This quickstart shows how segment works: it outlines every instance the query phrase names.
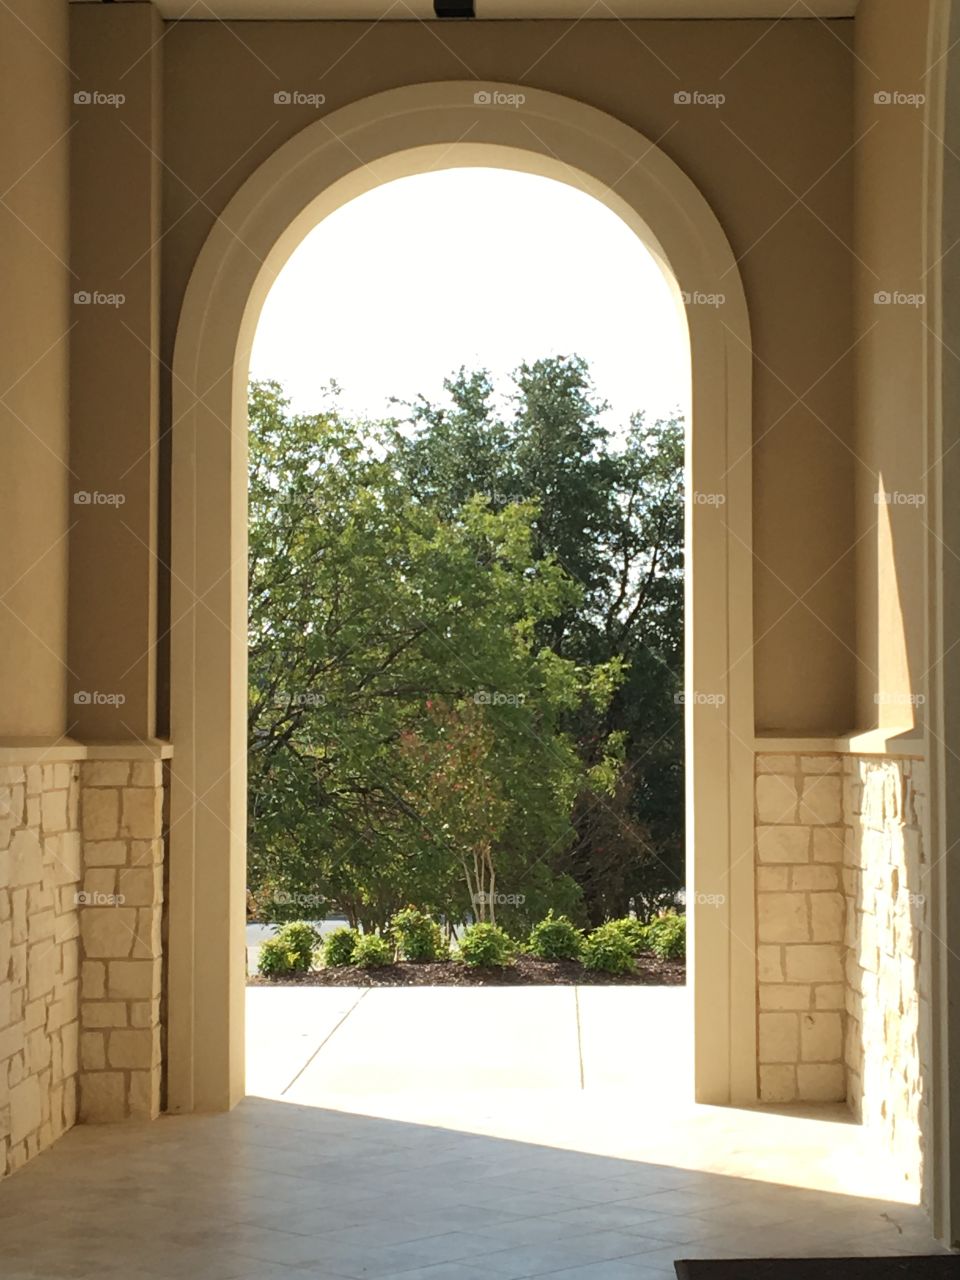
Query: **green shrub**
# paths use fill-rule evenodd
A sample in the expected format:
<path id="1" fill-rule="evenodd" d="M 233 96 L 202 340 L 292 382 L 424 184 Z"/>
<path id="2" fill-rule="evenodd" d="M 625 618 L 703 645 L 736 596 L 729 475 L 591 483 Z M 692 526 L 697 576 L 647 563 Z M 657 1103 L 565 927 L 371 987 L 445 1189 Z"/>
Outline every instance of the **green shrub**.
<path id="1" fill-rule="evenodd" d="M 306 972 L 312 967 L 314 950 L 319 940 L 317 930 L 307 922 L 290 922 L 279 928 L 275 940 L 295 956 L 293 967 L 295 971 Z"/>
<path id="2" fill-rule="evenodd" d="M 394 951 L 392 946 L 385 938 L 378 934 L 363 934 L 357 940 L 352 957 L 351 964 L 365 969 L 382 967 L 390 965 L 394 962 Z"/>
<path id="3" fill-rule="evenodd" d="M 585 940 L 583 952 L 583 963 L 586 968 L 614 974 L 629 974 L 635 971 L 633 955 L 630 943 L 624 935 L 623 931 L 616 927 L 616 922 L 610 922 L 600 926 L 591 932 Z"/>
<path id="4" fill-rule="evenodd" d="M 340 927 L 331 931 L 323 940 L 321 951 L 322 963 L 326 966 L 334 967 L 348 965 L 352 962 L 354 954 L 359 938 L 357 930 L 347 927 Z"/>
<path id="5" fill-rule="evenodd" d="M 541 959 L 550 960 L 575 960 L 580 958 L 583 944 L 583 933 L 564 915 L 554 916 L 552 908 L 546 917 L 533 927 L 530 933 L 528 946 L 523 950 Z"/>
<path id="6" fill-rule="evenodd" d="M 635 956 L 651 949 L 648 934 L 648 926 L 634 917 L 624 917 L 607 923 L 609 928 L 621 934 L 630 948 L 631 954 Z"/>
<path id="7" fill-rule="evenodd" d="M 258 972 L 261 976 L 270 977 L 277 977 L 287 975 L 297 971 L 297 955 L 278 937 L 273 937 L 264 942 L 260 949 L 258 957 Z"/>
<path id="8" fill-rule="evenodd" d="M 650 949 L 659 959 L 685 959 L 685 932 L 686 920 L 685 915 L 677 915 L 667 914 L 653 921 L 647 928 Z"/>
<path id="9" fill-rule="evenodd" d="M 400 959 L 415 962 L 427 962 L 445 958 L 446 950 L 441 928 L 428 914 L 410 906 L 394 915 L 391 924 L 391 931 Z"/>
<path id="10" fill-rule="evenodd" d="M 458 943 L 458 958 L 468 965 L 479 967 L 502 967 L 510 962 L 514 949 L 513 943 L 504 930 L 493 924 L 485 922 L 478 922 L 467 927 Z"/>

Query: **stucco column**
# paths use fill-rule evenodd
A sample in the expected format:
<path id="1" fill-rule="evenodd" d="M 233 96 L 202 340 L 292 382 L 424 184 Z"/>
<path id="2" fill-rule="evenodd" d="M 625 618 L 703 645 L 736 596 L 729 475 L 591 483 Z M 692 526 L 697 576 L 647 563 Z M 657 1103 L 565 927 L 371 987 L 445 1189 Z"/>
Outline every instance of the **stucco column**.
<path id="1" fill-rule="evenodd" d="M 0 114 L 5 122 L 0 141 L 0 348 L 0 437 L 4 459 L 0 472 L 0 682 L 0 740 L 55 739 L 63 733 L 66 678 L 67 462 L 67 384 L 70 317 L 67 302 L 69 282 L 68 170 L 70 73 L 67 64 L 67 5 L 64 0 L 10 0 L 0 8 Z"/>
<path id="2" fill-rule="evenodd" d="M 69 718 L 72 734 L 84 740 L 149 739 L 154 733 L 156 696 L 158 348 L 160 220 L 160 60 L 162 25 L 154 6 L 146 4 L 72 6 L 71 60 L 75 73 L 72 110 L 73 285 L 71 293 L 71 442 L 69 642 L 70 669 Z"/>

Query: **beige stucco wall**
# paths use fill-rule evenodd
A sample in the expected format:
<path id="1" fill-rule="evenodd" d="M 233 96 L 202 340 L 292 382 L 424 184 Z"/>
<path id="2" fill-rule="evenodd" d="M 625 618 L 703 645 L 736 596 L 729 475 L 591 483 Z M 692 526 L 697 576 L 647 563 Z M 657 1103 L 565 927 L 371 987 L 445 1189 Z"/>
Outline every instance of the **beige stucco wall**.
<path id="1" fill-rule="evenodd" d="M 856 21 L 855 118 L 855 236 L 858 259 L 855 284 L 856 391 L 857 673 L 857 726 L 907 729 L 922 721 L 922 700 L 925 694 L 925 579 L 919 567 L 924 563 L 927 510 L 925 344 L 929 334 L 931 281 L 924 276 L 928 193 L 924 155 L 929 138 L 926 103 L 910 99 L 930 95 L 927 19 L 929 0 L 862 0 Z M 904 101 L 875 102 L 877 94 L 906 95 Z M 877 303 L 877 295 L 891 295 L 894 301 Z"/>
<path id="2" fill-rule="evenodd" d="M 67 456 L 67 400 L 69 307 L 68 140 L 70 89 L 67 6 L 60 0 L 14 0 L 0 7 L 0 117 L 4 122 L 0 154 L 0 334 L 0 438 L 4 450 L 0 470 L 0 654 L 0 738 L 55 737 L 64 729 L 66 676 Z"/>
<path id="3" fill-rule="evenodd" d="M 611 113 L 657 142 L 684 169 L 712 204 L 740 260 L 755 341 L 755 496 L 757 718 L 760 725 L 796 731 L 844 730 L 852 721 L 852 458 L 851 256 L 852 212 L 852 90 L 851 23 L 783 22 L 763 34 L 757 24 L 732 22 L 644 23 L 641 44 L 620 23 L 577 23 L 379 24 L 249 24 L 232 31 L 220 24 L 182 23 L 164 38 L 164 124 L 163 359 L 169 363 L 185 284 L 205 238 L 231 194 L 281 143 L 317 117 L 317 108 L 275 105 L 274 94 L 283 89 L 325 93 L 327 113 L 359 98 L 402 84 L 434 80 L 514 80 L 571 96 Z M 722 109 L 674 104 L 679 89 L 727 95 Z M 358 263 L 358 287 L 375 290 Z"/>
<path id="4" fill-rule="evenodd" d="M 77 290 L 92 301 L 73 306 L 70 349 L 71 487 L 89 500 L 72 506 L 69 597 L 69 731 L 84 741 L 146 739 L 155 733 L 157 602 L 157 493 L 160 366 L 158 348 L 160 229 L 160 66 L 163 26 L 152 5 L 87 6 L 71 20 L 70 61 L 80 93 L 123 97 L 117 106 L 100 100 L 73 102 L 71 113 L 72 240 L 70 257 Z"/>

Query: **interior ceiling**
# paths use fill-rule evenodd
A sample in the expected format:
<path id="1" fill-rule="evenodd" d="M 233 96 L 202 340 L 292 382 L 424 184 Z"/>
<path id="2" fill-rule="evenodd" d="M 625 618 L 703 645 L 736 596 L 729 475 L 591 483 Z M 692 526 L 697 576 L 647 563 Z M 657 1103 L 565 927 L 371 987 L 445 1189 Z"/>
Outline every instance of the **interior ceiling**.
<path id="1" fill-rule="evenodd" d="M 559 18 L 634 18 L 638 19 L 743 18 L 802 18 L 851 17 L 856 9 L 857 0 L 475 0 L 478 19 Z M 433 0 L 153 0 L 164 18 L 193 20 L 228 19 L 326 19 L 433 18 Z"/>

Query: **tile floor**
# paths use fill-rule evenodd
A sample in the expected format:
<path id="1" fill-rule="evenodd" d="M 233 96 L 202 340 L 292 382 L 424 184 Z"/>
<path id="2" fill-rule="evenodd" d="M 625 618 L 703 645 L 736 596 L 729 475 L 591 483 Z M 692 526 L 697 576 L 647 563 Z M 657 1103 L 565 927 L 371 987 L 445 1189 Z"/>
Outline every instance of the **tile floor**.
<path id="1" fill-rule="evenodd" d="M 848 1122 L 841 1107 L 801 1113 L 695 1107 L 680 1096 L 608 1083 L 583 1089 L 563 1081 L 545 1087 L 507 1088 L 471 1080 L 463 1088 L 353 1092 L 345 1061 L 366 1039 L 366 1030 L 330 1075 L 300 1076 L 299 1095 L 249 1097 L 230 1115 L 162 1119 L 150 1126 L 79 1127 L 0 1187 L 0 1278 L 8 1280 L 497 1280 L 547 1275 L 563 1280 L 665 1280 L 678 1257 L 715 1256 L 890 1254 L 936 1251 L 921 1211 L 898 1195 L 896 1172 L 885 1166 L 864 1130 Z M 251 1032 L 262 1035 L 271 1014 L 266 1006 L 251 1017 Z M 400 1057 L 410 1059 L 410 1035 Z"/>

